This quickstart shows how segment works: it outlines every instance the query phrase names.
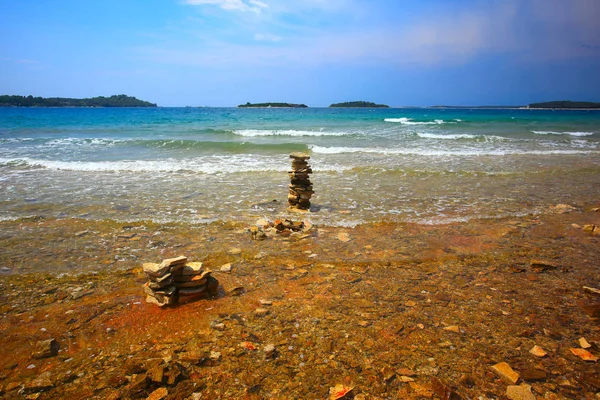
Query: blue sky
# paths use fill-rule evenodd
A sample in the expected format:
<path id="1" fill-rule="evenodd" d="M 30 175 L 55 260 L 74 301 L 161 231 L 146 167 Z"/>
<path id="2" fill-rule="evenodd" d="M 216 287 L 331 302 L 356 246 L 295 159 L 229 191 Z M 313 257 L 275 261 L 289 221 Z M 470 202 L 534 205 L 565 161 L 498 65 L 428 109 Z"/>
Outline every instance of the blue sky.
<path id="1" fill-rule="evenodd" d="M 71 97 L 89 97 L 124 93 L 165 106 L 233 106 L 244 102 L 283 101 L 322 106 L 341 101 L 366 100 L 397 106 L 516 104 L 562 99 L 600 101 L 600 0 L 195 0 L 0 0 L 0 94 Z"/>

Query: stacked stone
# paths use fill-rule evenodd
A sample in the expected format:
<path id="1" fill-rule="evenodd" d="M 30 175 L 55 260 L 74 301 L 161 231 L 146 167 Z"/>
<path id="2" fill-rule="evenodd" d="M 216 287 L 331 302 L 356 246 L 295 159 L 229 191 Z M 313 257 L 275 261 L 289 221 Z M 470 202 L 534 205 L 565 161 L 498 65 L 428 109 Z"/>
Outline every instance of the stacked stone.
<path id="1" fill-rule="evenodd" d="M 310 208 L 310 199 L 313 193 L 313 186 L 309 179 L 309 174 L 313 173 L 307 161 L 311 157 L 307 154 L 303 153 L 293 153 L 289 155 L 292 160 L 292 170 L 288 172 L 291 179 L 291 183 L 289 186 L 288 202 L 290 210 L 308 211 Z"/>
<path id="2" fill-rule="evenodd" d="M 161 307 L 179 303 L 183 303 L 202 298 L 216 297 L 218 285 L 218 281 L 210 275 L 212 271 L 203 269 L 203 264 L 200 262 L 188 262 L 186 257 L 181 256 L 174 258 L 163 260 L 160 264 L 152 263 L 144 263 L 143 269 L 147 276 L 149 281 L 144 284 L 144 290 L 147 295 L 146 301 L 157 305 Z"/>

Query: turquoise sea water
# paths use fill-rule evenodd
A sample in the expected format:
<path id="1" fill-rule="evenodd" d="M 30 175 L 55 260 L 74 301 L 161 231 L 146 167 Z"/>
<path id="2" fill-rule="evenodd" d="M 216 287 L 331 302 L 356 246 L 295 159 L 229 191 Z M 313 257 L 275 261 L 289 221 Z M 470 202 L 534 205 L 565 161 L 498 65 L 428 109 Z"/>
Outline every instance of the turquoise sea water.
<path id="1" fill-rule="evenodd" d="M 407 221 L 421 223 L 438 223 L 475 218 L 494 218 L 540 212 L 560 202 L 583 203 L 600 199 L 600 111 L 485 110 L 481 109 L 325 109 L 152 108 L 148 109 L 0 108 L 0 219 L 9 219 L 32 215 L 101 219 L 175 221 L 202 223 L 217 220 L 241 220 L 285 215 L 290 151 L 310 152 L 315 194 L 310 219 L 324 224 L 345 225 L 376 221 Z"/>

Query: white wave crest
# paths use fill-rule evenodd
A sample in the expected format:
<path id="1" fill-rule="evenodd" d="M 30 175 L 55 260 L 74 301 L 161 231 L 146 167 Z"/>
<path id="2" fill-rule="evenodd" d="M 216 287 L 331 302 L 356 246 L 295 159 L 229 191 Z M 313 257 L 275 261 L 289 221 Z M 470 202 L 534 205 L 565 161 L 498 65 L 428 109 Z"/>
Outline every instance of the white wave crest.
<path id="1" fill-rule="evenodd" d="M 38 168 L 67 171 L 95 172 L 191 172 L 208 174 L 246 172 L 275 171 L 283 172 L 289 169 L 286 162 L 269 158 L 259 159 L 255 157 L 239 155 L 241 156 L 216 156 L 188 159 L 184 159 L 138 160 L 102 161 L 61 161 L 23 158 L 15 159 L 0 159 L 0 166 L 12 166 Z"/>
<path id="2" fill-rule="evenodd" d="M 325 147 L 313 145 L 310 148 L 312 152 L 320 154 L 368 153 L 390 155 L 421 156 L 434 156 L 438 157 L 461 156 L 496 156 L 519 155 L 574 155 L 581 154 L 600 153 L 599 151 L 589 150 L 529 150 L 507 149 L 485 150 L 464 149 L 448 150 L 440 150 L 420 148 L 415 149 L 399 148 L 370 148 L 348 147 Z"/>
<path id="3" fill-rule="evenodd" d="M 446 123 L 448 123 L 443 120 L 439 119 L 433 120 L 435 121 L 422 122 L 414 121 L 410 118 L 403 117 L 401 118 L 385 118 L 384 121 L 386 122 L 399 123 L 405 125 L 440 125 Z"/>
<path id="4" fill-rule="evenodd" d="M 234 134 L 247 137 L 274 136 L 343 136 L 350 134 L 346 132 L 335 132 L 319 131 L 297 130 L 253 130 L 250 129 L 246 130 L 237 130 L 233 131 Z"/>
<path id="5" fill-rule="evenodd" d="M 566 132 L 546 131 L 532 131 L 532 133 L 542 135 L 565 135 L 576 136 L 581 137 L 594 135 L 595 132 Z"/>
<path id="6" fill-rule="evenodd" d="M 418 136 L 422 138 L 433 139 L 447 140 L 470 139 L 474 139 L 480 137 L 480 136 L 473 135 L 469 134 L 444 134 L 422 133 L 417 133 L 417 137 Z"/>

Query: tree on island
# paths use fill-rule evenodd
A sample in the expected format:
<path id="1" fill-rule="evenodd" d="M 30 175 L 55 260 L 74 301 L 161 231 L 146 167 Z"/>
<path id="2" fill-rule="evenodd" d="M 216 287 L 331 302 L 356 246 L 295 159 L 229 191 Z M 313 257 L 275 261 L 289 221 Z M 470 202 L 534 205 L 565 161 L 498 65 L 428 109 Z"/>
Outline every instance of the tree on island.
<path id="1" fill-rule="evenodd" d="M 377 104 L 372 102 L 360 101 L 352 101 L 350 102 L 345 102 L 332 104 L 328 107 L 337 107 L 360 108 L 389 108 L 389 106 L 387 105 L 381 104 Z"/>
<path id="2" fill-rule="evenodd" d="M 61 98 L 57 97 L 53 98 L 33 97 L 34 96 L 0 95 L 0 106 L 17 107 L 157 107 L 157 104 L 137 99 L 137 98 L 122 94 L 108 97 L 101 96 L 92 98 L 74 99 L 76 98 Z"/>
<path id="3" fill-rule="evenodd" d="M 238 105 L 237 108 L 267 108 L 271 107 L 276 108 L 307 108 L 308 106 L 304 104 L 298 104 L 278 102 L 257 103 L 253 103 L 247 102 L 246 104 Z"/>
<path id="4" fill-rule="evenodd" d="M 529 104 L 528 108 L 553 108 L 572 109 L 576 108 L 585 109 L 596 109 L 600 108 L 600 103 L 594 102 L 567 101 L 565 100 L 563 101 L 553 101 L 547 102 L 533 103 Z"/>

